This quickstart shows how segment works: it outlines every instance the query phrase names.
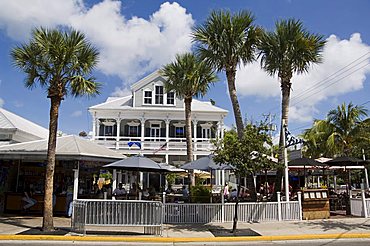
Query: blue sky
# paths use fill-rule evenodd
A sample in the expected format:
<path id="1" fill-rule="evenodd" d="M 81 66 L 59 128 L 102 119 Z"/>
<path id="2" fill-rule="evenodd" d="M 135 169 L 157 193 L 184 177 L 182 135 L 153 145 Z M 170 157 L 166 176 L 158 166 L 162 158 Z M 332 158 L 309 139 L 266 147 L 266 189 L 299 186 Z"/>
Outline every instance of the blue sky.
<path id="1" fill-rule="evenodd" d="M 344 101 L 369 106 L 370 40 L 369 16 L 370 2 L 365 0 L 351 1 L 332 0 L 328 1 L 316 0 L 307 1 L 289 0 L 271 0 L 247 1 L 235 0 L 161 1 L 156 0 L 126 1 L 40 0 L 36 1 L 22 0 L 14 1 L 0 0 L 0 106 L 47 128 L 49 103 L 44 90 L 37 87 L 30 91 L 23 86 L 24 75 L 12 66 L 9 53 L 14 46 L 28 40 L 31 28 L 38 26 L 71 26 L 84 32 L 93 44 L 98 47 L 101 53 L 99 66 L 94 74 L 104 85 L 100 95 L 92 99 L 78 98 L 67 98 L 61 105 L 59 127 L 63 132 L 76 134 L 81 131 L 91 131 L 91 122 L 88 107 L 105 101 L 108 96 L 127 95 L 129 85 L 173 59 L 176 53 L 191 50 L 192 46 L 189 36 L 192 27 L 203 22 L 211 10 L 224 8 L 234 11 L 245 9 L 251 11 L 256 17 L 256 24 L 272 31 L 276 20 L 294 17 L 300 19 L 309 32 L 322 34 L 328 41 L 324 54 L 324 64 L 313 66 L 308 75 L 301 75 L 293 77 L 292 103 L 289 126 L 292 132 L 297 133 L 311 125 L 313 118 L 323 118 L 328 111 Z M 270 112 L 276 115 L 276 124 L 280 118 L 280 90 L 277 78 L 269 77 L 261 70 L 257 62 L 238 69 L 237 84 L 242 112 L 248 119 L 258 120 L 265 114 Z M 217 105 L 230 111 L 225 123 L 231 127 L 234 121 L 225 81 L 225 76 L 221 73 L 219 77 L 220 81 L 212 88 L 204 100 L 214 99 Z"/>

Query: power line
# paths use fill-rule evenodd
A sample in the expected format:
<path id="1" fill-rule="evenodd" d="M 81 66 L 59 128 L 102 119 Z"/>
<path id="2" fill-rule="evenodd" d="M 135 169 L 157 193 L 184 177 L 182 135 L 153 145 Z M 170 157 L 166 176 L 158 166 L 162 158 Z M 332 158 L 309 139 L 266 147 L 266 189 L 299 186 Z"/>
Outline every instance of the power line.
<path id="1" fill-rule="evenodd" d="M 326 78 L 322 80 L 321 80 L 305 90 L 301 92 L 297 95 L 291 98 L 291 100 L 295 100 L 304 95 L 308 92 L 315 90 L 321 89 L 320 87 L 321 85 L 325 85 L 324 82 L 328 82 L 335 79 L 346 72 L 354 68 L 362 63 L 368 59 L 368 57 L 365 59 L 360 61 L 359 63 L 352 66 L 351 65 L 355 63 L 361 59 L 369 54 L 370 54 L 370 52 L 367 52 L 340 69 L 335 72 Z M 270 111 L 275 112 L 280 107 L 278 106 L 274 107 L 267 111 L 268 112 Z M 356 69 L 356 70 L 352 72 L 346 76 L 341 78 L 342 79 L 349 76 L 350 75 L 359 70 L 359 69 Z M 367 64 L 361 67 L 360 69 L 364 67 L 368 65 L 370 63 L 367 63 Z"/>

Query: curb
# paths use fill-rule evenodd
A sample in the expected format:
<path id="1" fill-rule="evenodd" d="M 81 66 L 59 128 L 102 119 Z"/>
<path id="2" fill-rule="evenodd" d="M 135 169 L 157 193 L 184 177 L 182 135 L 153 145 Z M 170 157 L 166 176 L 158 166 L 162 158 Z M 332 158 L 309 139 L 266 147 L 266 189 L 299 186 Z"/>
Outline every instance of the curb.
<path id="1" fill-rule="evenodd" d="M 61 241 L 91 241 L 114 242 L 142 242 L 161 243 L 165 243 L 196 242 L 226 242 L 249 241 L 274 241 L 297 240 L 331 239 L 366 238 L 370 238 L 370 233 L 352 233 L 350 234 L 314 234 L 270 236 L 260 236 L 238 237 L 194 237 L 190 238 L 172 237 L 122 237 L 100 236 L 63 236 L 41 235 L 0 235 L 0 241 L 9 240 L 30 240 Z"/>

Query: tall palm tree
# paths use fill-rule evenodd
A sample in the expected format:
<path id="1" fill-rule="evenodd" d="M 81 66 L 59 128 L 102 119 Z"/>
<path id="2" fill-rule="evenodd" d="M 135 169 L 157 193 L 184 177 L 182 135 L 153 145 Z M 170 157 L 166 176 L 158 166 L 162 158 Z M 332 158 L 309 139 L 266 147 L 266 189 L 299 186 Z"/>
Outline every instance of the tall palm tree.
<path id="1" fill-rule="evenodd" d="M 335 109 L 329 111 L 325 120 L 316 120 L 312 128 L 305 130 L 303 137 L 316 144 L 313 147 L 320 150 L 321 154 L 328 156 L 340 155 L 349 156 L 355 148 L 365 142 L 368 144 L 370 143 L 370 136 L 369 132 L 370 126 L 370 119 L 364 119 L 367 115 L 367 110 L 362 106 L 354 105 L 350 103 L 347 105 L 344 103 Z"/>
<path id="2" fill-rule="evenodd" d="M 164 66 L 160 71 L 160 72 L 166 79 L 165 85 L 166 91 L 174 91 L 176 95 L 184 100 L 185 108 L 185 129 L 187 149 L 187 161 L 190 162 L 193 160 L 192 142 L 191 113 L 192 98 L 195 97 L 204 96 L 207 92 L 211 84 L 217 81 L 217 77 L 214 72 L 213 68 L 201 60 L 193 54 L 189 53 L 184 53 L 186 54 L 176 55 L 175 61 Z"/>
<path id="3" fill-rule="evenodd" d="M 237 67 L 241 64 L 245 64 L 255 60 L 255 50 L 260 30 L 253 25 L 255 18 L 249 11 L 241 11 L 233 15 L 228 11 L 220 10 L 218 11 L 213 11 L 207 19 L 204 24 L 199 26 L 194 29 L 192 35 L 193 39 L 197 44 L 197 54 L 203 59 L 214 67 L 218 72 L 225 71 L 227 79 L 229 93 L 232 104 L 239 139 L 242 139 L 244 128 L 240 106 L 238 101 L 235 83 L 236 71 Z"/>
<path id="4" fill-rule="evenodd" d="M 29 43 L 16 47 L 10 52 L 15 66 L 26 73 L 25 86 L 31 89 L 38 85 L 43 88 L 47 88 L 47 96 L 51 102 L 50 110 L 49 131 L 47 157 L 47 163 L 45 177 L 44 208 L 43 215 L 43 230 L 48 231 L 54 230 L 52 200 L 54 171 L 55 165 L 56 140 L 57 136 L 59 107 L 63 99 L 69 95 L 76 97 L 87 95 L 90 96 L 98 94 L 100 85 L 90 75 L 98 60 L 98 51 L 87 40 L 84 34 L 74 30 L 66 31 L 60 31 L 56 29 L 49 30 L 42 28 L 37 28 L 32 31 L 32 36 Z"/>
<path id="5" fill-rule="evenodd" d="M 291 80 L 294 73 L 302 73 L 307 72 L 311 64 L 316 63 L 320 63 L 322 58 L 322 52 L 325 42 L 322 35 L 312 34 L 307 31 L 300 20 L 290 19 L 286 20 L 281 20 L 276 22 L 274 32 L 264 32 L 261 36 L 260 42 L 258 47 L 261 53 L 261 66 L 270 76 L 278 75 L 282 94 L 281 125 L 279 146 L 280 152 L 279 159 L 279 163 L 283 163 L 283 136 L 282 131 L 283 123 L 287 125 L 290 99 L 290 94 L 292 85 Z M 281 188 L 282 169 L 278 169 L 277 176 L 276 189 L 278 192 Z"/>

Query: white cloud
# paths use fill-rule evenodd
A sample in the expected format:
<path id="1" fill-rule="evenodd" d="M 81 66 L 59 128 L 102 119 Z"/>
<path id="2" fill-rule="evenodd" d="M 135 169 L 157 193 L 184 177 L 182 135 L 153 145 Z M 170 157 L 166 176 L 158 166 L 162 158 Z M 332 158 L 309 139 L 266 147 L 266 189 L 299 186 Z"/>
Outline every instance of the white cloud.
<path id="1" fill-rule="evenodd" d="M 36 0 L 32 1 L 26 0 L 9 1 L 5 0 L 0 0 L 0 28 L 3 28 L 10 37 L 19 40 L 29 37 L 30 31 L 33 27 L 41 26 L 54 27 L 58 25 L 68 25 L 72 16 L 80 14 L 83 8 L 83 4 L 82 0 L 55 0 L 51 1 L 47 0 Z"/>
<path id="2" fill-rule="evenodd" d="M 84 32 L 92 43 L 100 49 L 100 61 L 98 67 L 105 75 L 118 75 L 123 81 L 123 89 L 140 77 L 158 68 L 172 60 L 175 54 L 190 51 L 191 45 L 190 31 L 194 23 L 191 15 L 177 3 L 163 3 L 158 10 L 146 19 L 133 16 L 128 19 L 121 14 L 121 1 L 106 0 L 96 4 L 89 8 L 84 5 L 82 0 L 44 0 L 30 1 L 26 0 L 12 1 L 0 0 L 0 28 L 4 29 L 10 37 L 20 40 L 25 40 L 31 28 L 39 25 L 52 27 L 59 26 L 71 26 Z M 122 89 L 117 88 L 117 94 Z"/>
<path id="3" fill-rule="evenodd" d="M 122 97 L 127 96 L 132 94 L 131 89 L 126 86 L 124 88 L 124 84 L 122 87 L 116 87 L 113 93 L 112 94 L 113 97 Z"/>
<path id="4" fill-rule="evenodd" d="M 0 99 L 0 108 L 2 108 L 5 103 L 3 99 L 1 97 Z"/>
<path id="5" fill-rule="evenodd" d="M 292 81 L 292 85 L 290 115 L 291 119 L 297 120 L 301 122 L 307 122 L 312 120 L 312 114 L 319 111 L 314 106 L 321 101 L 354 91 L 361 90 L 367 74 L 370 74 L 370 66 L 364 66 L 370 62 L 370 46 L 362 42 L 361 38 L 359 33 L 355 33 L 347 40 L 342 40 L 332 34 L 327 40 L 327 43 L 323 52 L 323 63 L 311 67 L 310 71 L 306 74 L 294 75 Z M 256 62 L 238 70 L 236 81 L 239 95 L 244 96 L 256 95 L 263 98 L 272 97 L 281 97 L 280 85 L 277 77 L 269 77 L 267 73 L 260 69 L 260 63 Z M 349 66 L 347 65 L 359 58 L 361 58 Z"/>
<path id="6" fill-rule="evenodd" d="M 80 117 L 82 115 L 82 111 L 80 110 L 76 110 L 78 111 L 74 111 L 71 115 L 71 117 Z"/>

